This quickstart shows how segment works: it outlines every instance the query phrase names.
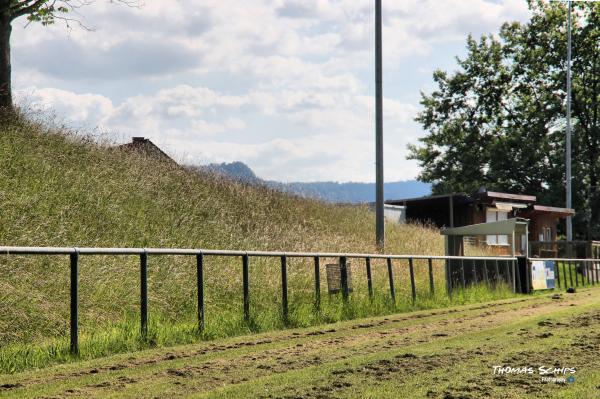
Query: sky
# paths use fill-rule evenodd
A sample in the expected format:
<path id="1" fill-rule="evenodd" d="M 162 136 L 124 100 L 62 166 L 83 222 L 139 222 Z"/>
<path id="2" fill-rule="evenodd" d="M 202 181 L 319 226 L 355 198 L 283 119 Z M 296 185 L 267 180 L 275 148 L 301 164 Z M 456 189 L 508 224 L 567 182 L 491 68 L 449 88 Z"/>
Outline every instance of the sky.
<path id="1" fill-rule="evenodd" d="M 374 124 L 374 0 L 145 0 L 136 8 L 99 0 L 69 16 L 80 20 L 88 29 L 61 23 L 46 28 L 19 18 L 13 24 L 12 48 L 13 82 L 17 103 L 78 130 L 91 132 L 119 143 L 130 141 L 132 136 L 146 136 L 180 162 L 188 164 L 244 161 L 262 178 L 283 181 L 340 181 L 373 182 L 375 169 Z M 419 174 L 417 162 L 406 159 L 408 144 L 427 134 L 414 119 L 420 109 L 420 93 L 435 90 L 432 74 L 435 69 L 456 70 L 455 56 L 464 56 L 467 35 L 495 34 L 505 21 L 526 21 L 530 15 L 525 0 L 383 0 L 384 175 L 386 181 L 410 180 Z"/>

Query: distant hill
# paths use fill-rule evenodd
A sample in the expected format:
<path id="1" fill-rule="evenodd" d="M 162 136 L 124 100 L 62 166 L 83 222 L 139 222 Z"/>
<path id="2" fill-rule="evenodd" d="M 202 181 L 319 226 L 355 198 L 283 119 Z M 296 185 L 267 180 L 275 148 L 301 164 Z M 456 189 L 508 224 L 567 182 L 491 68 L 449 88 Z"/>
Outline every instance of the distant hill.
<path id="1" fill-rule="evenodd" d="M 242 162 L 237 161 L 230 163 L 211 164 L 204 166 L 199 167 L 206 171 L 225 175 L 233 178 L 239 180 L 246 182 L 250 182 L 263 183 L 262 179 L 258 178 L 252 170 L 252 169 Z"/>
<path id="2" fill-rule="evenodd" d="M 285 183 L 262 179 L 256 176 L 252 169 L 241 161 L 229 163 L 211 164 L 199 167 L 199 169 L 228 176 L 234 179 L 255 184 L 262 184 L 281 191 L 295 194 L 305 197 L 315 198 L 334 203 L 356 203 L 373 202 L 375 194 L 375 183 L 340 183 L 331 181 L 321 182 L 295 182 Z M 414 180 L 390 182 L 384 184 L 385 199 L 396 199 L 417 197 L 430 194 L 432 185 Z"/>

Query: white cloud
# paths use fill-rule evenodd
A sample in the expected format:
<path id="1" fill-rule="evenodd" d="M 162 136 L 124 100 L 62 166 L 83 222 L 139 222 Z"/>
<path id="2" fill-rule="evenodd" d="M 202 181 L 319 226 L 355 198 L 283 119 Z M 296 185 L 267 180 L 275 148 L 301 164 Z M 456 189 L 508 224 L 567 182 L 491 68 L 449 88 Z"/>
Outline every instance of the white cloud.
<path id="1" fill-rule="evenodd" d="M 112 103 L 109 99 L 101 95 L 87 93 L 85 94 L 77 94 L 64 90 L 52 88 L 48 88 L 41 90 L 37 90 L 33 88 L 23 90 L 19 90 L 16 94 L 20 101 L 33 107 L 37 110 L 54 112 L 65 117 L 70 121 L 80 125 L 91 126 L 97 126 L 107 116 L 111 114 L 114 110 Z"/>
<path id="2" fill-rule="evenodd" d="M 65 30 L 60 24 L 45 28 L 35 25 L 22 29 L 23 21 L 15 25 L 13 40 L 15 85 L 21 97 L 43 108 L 52 108 L 76 124 L 109 130 L 119 137 L 127 135 L 146 135 L 181 158 L 208 161 L 246 161 L 261 177 L 285 180 L 373 180 L 373 147 L 374 103 L 372 95 L 373 33 L 373 1 L 361 0 L 185 0 L 147 0 L 141 9 L 124 7 L 101 1 L 81 10 L 83 21 L 96 29 L 91 32 L 79 29 Z M 467 33 L 495 32 L 504 20 L 525 19 L 528 14 L 525 0 L 423 0 L 418 2 L 384 1 L 384 50 L 386 89 L 384 120 L 386 147 L 386 179 L 413 178 L 417 173 L 415 162 L 405 160 L 406 145 L 424 134 L 413 120 L 418 110 L 418 89 L 430 86 L 430 71 L 447 60 L 435 57 L 449 46 L 462 46 Z"/>
<path id="3" fill-rule="evenodd" d="M 131 97 L 116 105 L 105 96 L 90 94 L 76 94 L 68 91 L 50 88 L 30 88 L 18 92 L 18 96 L 31 105 L 43 110 L 51 108 L 76 123 L 78 127 L 97 127 L 104 131 L 113 133 L 113 137 L 127 142 L 129 136 L 146 136 L 167 149 L 175 157 L 188 163 L 217 162 L 240 160 L 249 163 L 261 177 L 290 181 L 323 180 L 347 180 L 368 181 L 372 172 L 368 166 L 372 164 L 372 123 L 374 111 L 373 97 L 289 91 L 278 93 L 255 92 L 242 96 L 226 95 L 206 88 L 181 85 L 174 88 L 161 90 L 152 95 Z M 415 167 L 403 159 L 407 140 L 416 136 L 406 132 L 414 128 L 410 122 L 416 111 L 414 106 L 385 98 L 387 131 L 391 136 L 385 151 L 394 155 L 389 164 L 392 171 L 391 178 L 409 178 L 415 174 Z M 284 131 L 269 138 L 232 141 L 231 137 L 240 132 L 247 137 L 255 128 L 239 116 L 245 108 L 258 113 L 265 119 L 282 119 L 286 125 L 304 134 L 288 134 Z M 405 173 L 407 166 L 412 172 Z"/>

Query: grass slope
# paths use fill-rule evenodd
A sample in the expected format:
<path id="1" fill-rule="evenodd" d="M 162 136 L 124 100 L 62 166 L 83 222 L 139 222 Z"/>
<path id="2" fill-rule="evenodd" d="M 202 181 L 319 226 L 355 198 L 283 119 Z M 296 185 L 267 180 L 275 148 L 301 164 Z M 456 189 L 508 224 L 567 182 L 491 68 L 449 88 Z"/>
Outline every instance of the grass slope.
<path id="1" fill-rule="evenodd" d="M 254 398 L 534 398 L 597 398 L 600 380 L 600 361 L 597 355 L 600 348 L 600 288 L 560 296 L 548 295 L 398 315 L 342 322 L 325 326 L 232 338 L 216 342 L 145 351 L 8 376 L 0 377 L 0 397 L 95 397 L 144 398 L 167 397 Z M 538 371 L 540 366 L 549 369 L 565 367 L 575 369 L 575 382 L 562 384 L 544 383 Z M 533 374 L 494 374 L 494 366 L 531 367 Z M 565 378 L 572 374 L 568 372 L 553 377 Z"/>
<path id="2" fill-rule="evenodd" d="M 1 121 L 0 129 L 0 242 L 4 245 L 47 246 L 176 247 L 302 251 L 336 251 L 373 252 L 373 216 L 366 208 L 330 205 L 187 170 L 139 155 L 124 152 L 83 137 L 22 119 Z M 155 345 L 166 345 L 284 327 L 279 316 L 280 280 L 277 260 L 251 259 L 250 273 L 252 322 L 241 321 L 241 265 L 239 259 L 209 258 L 205 264 L 207 329 L 200 338 L 195 330 L 195 270 L 193 257 L 149 257 L 150 336 L 148 342 L 142 342 L 138 337 L 139 260 L 134 257 L 82 257 L 80 269 L 80 326 L 83 357 L 99 356 L 118 351 L 128 351 Z M 68 323 L 68 257 L 36 257 L 2 256 L 0 262 L 0 371 L 11 372 L 52 362 L 69 360 L 66 350 Z M 313 284 L 310 263 L 294 259 L 289 266 L 290 326 L 304 326 L 396 311 L 451 304 L 439 290 L 436 296 L 429 297 L 425 263 L 415 263 L 420 301 L 414 306 L 410 303 L 406 265 L 394 264 L 398 289 L 398 303 L 392 305 L 384 292 L 387 280 L 384 263 L 374 262 L 374 283 L 378 294 L 372 303 L 365 296 L 364 270 L 355 264 L 355 292 L 351 306 L 342 306 L 337 297 L 325 298 L 323 310 L 316 313 L 312 306 Z M 438 232 L 419 226 L 387 225 L 387 252 L 399 254 L 443 254 L 443 244 Z M 507 292 L 491 293 L 482 288 L 454 298 L 455 303 L 505 296 Z M 437 285 L 443 287 L 442 264 L 434 264 Z"/>

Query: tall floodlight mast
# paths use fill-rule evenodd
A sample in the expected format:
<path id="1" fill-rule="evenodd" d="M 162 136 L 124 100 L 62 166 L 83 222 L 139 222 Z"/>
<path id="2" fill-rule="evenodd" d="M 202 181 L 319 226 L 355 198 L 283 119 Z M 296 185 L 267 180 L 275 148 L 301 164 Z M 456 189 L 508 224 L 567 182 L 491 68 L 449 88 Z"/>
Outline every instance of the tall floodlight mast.
<path id="1" fill-rule="evenodd" d="M 572 132 L 571 119 L 571 66 L 572 60 L 571 47 L 572 11 L 571 0 L 568 0 L 568 11 L 567 56 L 567 80 L 566 129 L 566 208 L 572 208 L 572 189 L 571 166 L 571 136 Z M 572 241 L 572 217 L 568 216 L 566 220 L 567 241 Z"/>
<path id="2" fill-rule="evenodd" d="M 375 96 L 376 108 L 376 138 L 375 142 L 376 152 L 376 196 L 375 200 L 376 216 L 376 243 L 379 248 L 383 249 L 385 245 L 384 206 L 383 141 L 382 85 L 382 21 L 381 0 L 375 0 L 375 80 L 376 92 Z"/>

